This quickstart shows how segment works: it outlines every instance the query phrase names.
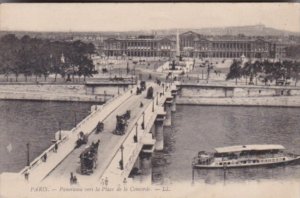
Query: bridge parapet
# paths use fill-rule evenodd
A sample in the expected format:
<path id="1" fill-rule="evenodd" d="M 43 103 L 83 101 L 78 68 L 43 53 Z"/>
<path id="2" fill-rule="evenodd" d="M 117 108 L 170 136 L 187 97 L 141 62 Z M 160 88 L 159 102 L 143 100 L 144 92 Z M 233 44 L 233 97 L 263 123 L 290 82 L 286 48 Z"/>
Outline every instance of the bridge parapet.
<path id="1" fill-rule="evenodd" d="M 119 146 L 123 146 L 124 150 L 119 149 L 113 157 L 118 159 L 113 159 L 107 169 L 100 178 L 110 177 L 108 178 L 115 178 L 119 180 L 123 178 L 127 178 L 129 175 L 139 155 L 142 150 L 144 145 L 150 145 L 153 147 L 155 143 L 155 139 L 152 138 L 152 134 L 150 132 L 158 116 L 162 116 L 162 119 L 164 119 L 165 113 L 162 106 L 165 102 L 166 98 L 166 95 L 161 95 L 158 91 L 156 95 L 152 100 L 152 101 L 130 125 L 126 133 L 126 139 Z M 123 152 L 123 159 L 124 169 L 122 170 L 115 164 L 118 164 L 120 157 L 118 153 Z M 137 136 L 137 142 L 133 141 L 135 136 Z M 155 149 L 147 149 L 147 151 Z"/>
<path id="2" fill-rule="evenodd" d="M 74 150 L 75 145 L 78 135 L 81 131 L 88 135 L 92 133 L 95 129 L 98 122 L 106 118 L 113 110 L 119 106 L 134 93 L 135 86 L 123 94 L 110 99 L 100 108 L 92 112 L 79 123 L 71 130 L 67 133 L 61 134 L 62 136 L 60 140 L 59 139 L 41 154 L 32 161 L 29 166 L 27 166 L 20 171 L 19 176 L 24 177 L 30 173 L 30 182 L 38 182 L 44 179 L 66 156 Z M 46 155 L 46 160 L 44 159 Z"/>

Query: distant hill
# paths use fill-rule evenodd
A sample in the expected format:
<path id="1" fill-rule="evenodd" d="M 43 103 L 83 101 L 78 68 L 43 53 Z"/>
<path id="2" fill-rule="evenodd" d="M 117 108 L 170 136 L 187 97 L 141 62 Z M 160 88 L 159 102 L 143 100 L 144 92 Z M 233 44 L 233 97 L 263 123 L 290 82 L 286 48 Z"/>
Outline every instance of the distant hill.
<path id="1" fill-rule="evenodd" d="M 254 25 L 252 26 L 241 26 L 225 27 L 205 28 L 198 28 L 200 29 L 193 28 L 187 29 L 189 28 L 179 29 L 178 30 L 180 33 L 188 31 L 192 31 L 196 32 L 200 34 L 209 35 L 234 35 L 243 34 L 247 36 L 286 36 L 291 35 L 300 36 L 300 32 L 293 32 L 267 27 L 263 25 Z M 158 30 L 154 31 L 160 34 L 169 34 L 172 32 L 176 32 L 176 29 L 172 29 L 168 30 Z"/>
<path id="2" fill-rule="evenodd" d="M 253 25 L 251 26 L 241 26 L 225 27 L 203 28 L 184 28 L 178 29 L 179 33 L 187 32 L 188 31 L 192 31 L 196 32 L 200 34 L 209 35 L 234 35 L 243 34 L 246 36 L 295 36 L 300 37 L 300 32 L 293 32 L 267 27 L 264 25 Z M 70 37 L 68 38 L 79 36 L 79 37 L 84 36 L 97 36 L 106 37 L 115 36 L 113 37 L 123 36 L 144 35 L 142 34 L 148 35 L 152 34 L 163 35 L 173 35 L 177 33 L 177 29 L 174 28 L 170 29 L 149 30 L 129 31 L 125 31 L 121 32 L 113 31 L 83 32 L 37 32 L 15 31 L 0 31 L 0 36 L 9 33 L 13 33 L 17 35 L 17 36 L 21 36 L 26 34 L 35 37 L 35 36 L 39 37 L 56 38 L 63 38 Z"/>

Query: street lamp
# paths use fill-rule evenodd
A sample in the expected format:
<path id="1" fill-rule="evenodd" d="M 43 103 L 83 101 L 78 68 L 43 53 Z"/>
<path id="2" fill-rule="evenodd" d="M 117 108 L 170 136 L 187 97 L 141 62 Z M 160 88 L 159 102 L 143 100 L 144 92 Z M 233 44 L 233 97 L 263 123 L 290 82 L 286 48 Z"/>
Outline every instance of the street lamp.
<path id="1" fill-rule="evenodd" d="M 121 158 L 120 165 L 120 169 L 123 170 L 124 169 L 123 160 L 123 154 L 124 146 L 122 145 L 120 146 L 121 154 Z"/>
<path id="2" fill-rule="evenodd" d="M 152 112 L 154 112 L 154 104 L 155 102 L 153 98 L 152 107 Z"/>
<path id="3" fill-rule="evenodd" d="M 145 127 L 145 112 L 143 112 L 143 117 L 142 128 L 144 131 Z"/>
<path id="4" fill-rule="evenodd" d="M 135 140 L 135 142 L 138 142 L 138 123 L 135 124 L 136 129 Z"/>
<path id="5" fill-rule="evenodd" d="M 158 99 L 159 93 L 157 92 L 156 105 L 158 105 Z"/>
<path id="6" fill-rule="evenodd" d="M 59 140 L 63 139 L 62 138 L 61 133 L 61 124 L 62 123 L 58 122 L 59 128 Z"/>
<path id="7" fill-rule="evenodd" d="M 77 124 L 77 116 L 75 111 L 74 113 L 74 124 L 75 128 Z"/>
<path id="8" fill-rule="evenodd" d="M 30 157 L 29 144 L 30 146 L 29 141 L 26 145 L 27 149 L 27 166 L 30 166 Z"/>

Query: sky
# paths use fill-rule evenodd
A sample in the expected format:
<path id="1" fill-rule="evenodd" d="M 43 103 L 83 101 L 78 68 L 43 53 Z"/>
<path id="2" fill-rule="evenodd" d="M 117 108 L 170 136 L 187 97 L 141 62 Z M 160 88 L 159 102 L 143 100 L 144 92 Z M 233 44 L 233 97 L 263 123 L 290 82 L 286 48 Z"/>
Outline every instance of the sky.
<path id="1" fill-rule="evenodd" d="M 119 31 L 142 30 L 177 28 L 198 28 L 215 27 L 238 26 L 263 24 L 268 27 L 297 32 L 300 32 L 300 3 L 115 3 L 89 4 L 85 3 L 61 4 L 48 3 L 38 4 L 16 4 L 10 3 L 0 5 L 0 30 L 42 31 Z"/>

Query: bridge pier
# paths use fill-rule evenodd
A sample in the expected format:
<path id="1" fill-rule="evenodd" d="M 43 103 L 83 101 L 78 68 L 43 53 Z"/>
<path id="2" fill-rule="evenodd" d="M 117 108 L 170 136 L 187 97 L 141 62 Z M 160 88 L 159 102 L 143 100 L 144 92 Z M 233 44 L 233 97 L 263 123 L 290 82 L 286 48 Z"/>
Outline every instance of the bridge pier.
<path id="1" fill-rule="evenodd" d="M 171 112 L 172 100 L 166 100 L 165 104 L 166 118 L 164 124 L 164 126 L 171 126 Z"/>
<path id="2" fill-rule="evenodd" d="M 140 163 L 141 167 L 140 168 L 142 175 L 142 180 L 149 180 L 149 182 L 152 182 L 152 155 L 151 153 L 147 153 L 141 152 L 140 157 Z"/>
<path id="3" fill-rule="evenodd" d="M 132 166 L 140 170 L 141 169 L 140 162 L 140 157 L 138 157 L 135 162 L 134 166 Z"/>
<path id="4" fill-rule="evenodd" d="M 172 105 L 171 106 L 171 110 L 172 112 L 176 112 L 176 95 L 173 95 Z"/>
<path id="5" fill-rule="evenodd" d="M 163 126 L 164 122 L 163 119 L 158 119 L 158 117 L 155 121 L 155 137 L 156 141 L 155 144 L 155 149 L 159 151 L 163 150 L 164 146 L 163 130 Z"/>
<path id="6" fill-rule="evenodd" d="M 172 101 L 171 110 L 172 112 L 176 112 L 176 105 L 177 91 L 176 84 L 175 87 L 172 87 L 171 92 L 172 98 L 173 96 Z"/>

